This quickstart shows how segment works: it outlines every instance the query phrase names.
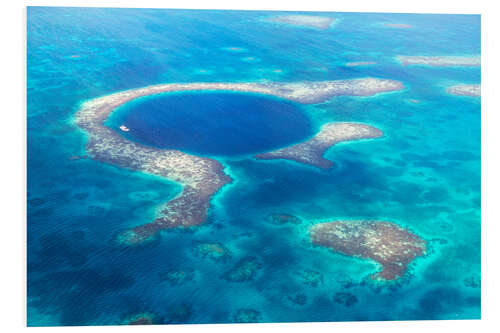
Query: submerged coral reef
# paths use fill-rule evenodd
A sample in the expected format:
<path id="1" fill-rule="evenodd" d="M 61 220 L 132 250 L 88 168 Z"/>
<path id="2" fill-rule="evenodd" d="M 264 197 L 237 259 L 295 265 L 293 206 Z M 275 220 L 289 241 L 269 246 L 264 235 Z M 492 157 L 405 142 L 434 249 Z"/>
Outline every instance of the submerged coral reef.
<path id="1" fill-rule="evenodd" d="M 279 16 L 274 16 L 266 19 L 271 22 L 281 23 L 294 26 L 298 26 L 314 28 L 324 30 L 329 28 L 333 22 L 337 20 L 334 18 L 321 16 L 305 15 L 281 15 Z"/>
<path id="2" fill-rule="evenodd" d="M 177 227 L 188 227 L 201 224 L 206 220 L 210 199 L 219 189 L 233 180 L 224 171 L 223 165 L 214 159 L 200 157 L 171 149 L 160 149 L 143 145 L 129 140 L 104 124 L 109 115 L 118 107 L 140 97 L 168 92 L 205 90 L 212 91 L 236 91 L 268 94 L 305 104 L 321 102 L 338 95 L 369 96 L 377 93 L 404 89 L 399 81 L 371 78 L 362 79 L 314 82 L 282 83 L 204 83 L 164 84 L 129 90 L 94 99 L 83 103 L 75 115 L 75 123 L 89 135 L 86 147 L 89 157 L 106 163 L 163 177 L 179 183 L 183 186 L 182 192 L 175 198 L 165 203 L 159 215 L 154 221 L 128 230 L 118 237 L 119 241 L 127 245 L 133 245 L 147 241 L 160 230 Z"/>
<path id="3" fill-rule="evenodd" d="M 256 158 L 261 159 L 286 159 L 318 167 L 324 169 L 330 168 L 334 163 L 322 157 L 325 151 L 339 142 L 373 138 L 377 138 L 383 135 L 382 131 L 372 126 L 355 123 L 343 123 L 335 122 L 323 125 L 320 131 L 314 137 L 307 141 L 288 147 L 257 155 Z"/>
<path id="4" fill-rule="evenodd" d="M 372 278 L 379 280 L 395 280 L 403 276 L 407 270 L 409 264 L 416 258 L 425 254 L 427 249 L 427 242 L 415 234 L 391 222 L 361 220 L 363 221 L 337 221 L 317 224 L 310 228 L 310 233 L 311 239 L 314 244 L 330 248 L 335 251 L 350 256 L 372 259 L 382 266 L 382 270 L 373 275 Z"/>
<path id="5" fill-rule="evenodd" d="M 456 85 L 449 87 L 446 91 L 450 94 L 460 96 L 480 97 L 481 95 L 481 85 L 479 84 L 459 84 L 461 85 Z"/>
<path id="6" fill-rule="evenodd" d="M 481 58 L 478 56 L 397 56 L 396 59 L 404 65 L 422 65 L 438 67 L 451 66 L 481 66 Z"/>

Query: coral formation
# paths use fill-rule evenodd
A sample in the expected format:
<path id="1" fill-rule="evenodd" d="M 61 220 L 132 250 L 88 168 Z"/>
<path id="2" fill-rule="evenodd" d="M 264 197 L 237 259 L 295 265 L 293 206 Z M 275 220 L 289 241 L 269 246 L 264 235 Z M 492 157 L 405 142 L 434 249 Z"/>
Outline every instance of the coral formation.
<path id="1" fill-rule="evenodd" d="M 340 142 L 372 138 L 377 138 L 383 135 L 380 130 L 372 126 L 356 123 L 350 123 L 334 122 L 323 125 L 320 131 L 311 139 L 301 143 L 273 151 L 256 155 L 257 159 L 286 159 L 318 167 L 324 169 L 330 168 L 334 163 L 322 157 L 327 149 Z"/>
<path id="2" fill-rule="evenodd" d="M 391 222 L 361 220 L 363 221 L 338 221 L 316 224 L 310 230 L 311 239 L 314 244 L 327 247 L 337 252 L 350 256 L 372 259 L 382 266 L 382 270 L 371 276 L 373 279 L 382 280 L 396 280 L 404 275 L 410 263 L 416 258 L 425 254 L 427 249 L 427 242 L 419 237 L 415 234 Z"/>
<path id="3" fill-rule="evenodd" d="M 88 134 L 86 149 L 89 157 L 102 162 L 163 177 L 179 183 L 183 186 L 182 192 L 175 198 L 165 203 L 159 214 L 154 221 L 133 228 L 119 237 L 124 244 L 131 245 L 150 240 L 153 235 L 164 229 L 179 227 L 189 227 L 199 225 L 206 220 L 210 199 L 219 189 L 233 180 L 224 172 L 224 165 L 213 159 L 195 156 L 176 150 L 160 149 L 143 145 L 129 140 L 104 124 L 109 115 L 119 106 L 141 97 L 169 92 L 188 91 L 237 91 L 272 95 L 300 103 L 308 104 L 321 102 L 338 95 L 368 96 L 379 93 L 404 89 L 399 81 L 371 78 L 315 82 L 281 83 L 205 83 L 163 84 L 119 92 L 85 102 L 76 113 L 74 119 L 75 123 Z"/>

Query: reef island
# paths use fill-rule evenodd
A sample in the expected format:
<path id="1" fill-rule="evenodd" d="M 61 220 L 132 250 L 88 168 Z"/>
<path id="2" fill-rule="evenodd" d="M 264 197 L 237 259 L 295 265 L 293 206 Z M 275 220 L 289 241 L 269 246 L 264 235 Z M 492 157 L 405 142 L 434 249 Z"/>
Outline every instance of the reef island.
<path id="1" fill-rule="evenodd" d="M 446 92 L 452 95 L 463 96 L 476 97 L 480 97 L 481 95 L 481 88 L 480 84 L 462 84 L 453 86 L 447 88 Z"/>
<path id="2" fill-rule="evenodd" d="M 294 26 L 298 26 L 309 27 L 324 30 L 328 29 L 331 25 L 337 19 L 328 17 L 321 16 L 303 15 L 283 15 L 279 16 L 276 16 L 266 19 L 271 22 L 281 23 Z"/>
<path id="3" fill-rule="evenodd" d="M 382 270 L 372 275 L 371 278 L 377 280 L 395 280 L 404 275 L 407 270 L 409 264 L 416 258 L 425 254 L 427 246 L 427 242 L 419 237 L 415 234 L 401 227 L 394 223 L 382 221 L 363 221 L 337 221 L 317 224 L 310 228 L 310 233 L 311 241 L 316 245 L 327 247 L 337 252 L 350 256 L 371 259 L 378 263 L 382 266 Z"/>
<path id="4" fill-rule="evenodd" d="M 368 125 L 355 123 L 346 123 L 334 122 L 323 125 L 320 131 L 311 139 L 301 143 L 288 147 L 257 155 L 256 158 L 261 159 L 286 159 L 318 167 L 324 169 L 330 168 L 334 163 L 322 157 L 327 149 L 339 142 L 356 140 L 373 138 L 377 138 L 383 135 L 382 131 L 374 127 Z"/>
<path id="5" fill-rule="evenodd" d="M 83 103 L 75 115 L 74 122 L 89 135 L 86 147 L 89 158 L 121 167 L 160 176 L 179 183 L 183 186 L 182 192 L 175 198 L 165 203 L 154 221 L 125 231 L 117 238 L 120 243 L 131 245 L 141 243 L 152 238 L 159 230 L 177 227 L 189 227 L 199 225 L 206 220 L 210 199 L 219 189 L 233 180 L 224 171 L 224 166 L 214 159 L 195 156 L 177 150 L 155 148 L 128 140 L 120 133 L 105 125 L 105 121 L 116 108 L 137 98 L 161 93 L 183 91 L 232 91 L 267 94 L 304 104 L 310 104 L 322 102 L 339 95 L 370 96 L 378 93 L 402 90 L 404 85 L 397 81 L 373 78 L 364 78 L 351 80 L 287 83 L 206 83 L 162 84 L 124 91 L 91 100 Z M 381 135 L 379 131 L 366 125 L 354 124 L 329 124 L 313 139 L 300 146 L 284 151 L 294 159 L 323 167 L 329 163 L 321 159 L 322 152 L 333 143 L 357 138 Z M 298 155 L 301 151 L 306 155 L 302 158 Z M 327 135 L 333 135 L 333 139 L 329 139 Z M 276 150 L 274 157 L 279 156 Z"/>
<path id="6" fill-rule="evenodd" d="M 397 60 L 403 65 L 420 65 L 438 67 L 473 67 L 481 65 L 481 60 L 479 56 L 396 56 Z"/>

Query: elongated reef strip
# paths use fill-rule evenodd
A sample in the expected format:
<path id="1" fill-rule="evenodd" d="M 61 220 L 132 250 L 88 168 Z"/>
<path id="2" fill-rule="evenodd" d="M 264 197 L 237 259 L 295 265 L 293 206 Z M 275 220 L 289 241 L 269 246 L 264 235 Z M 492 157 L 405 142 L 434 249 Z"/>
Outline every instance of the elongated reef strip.
<path id="1" fill-rule="evenodd" d="M 460 96 L 480 97 L 481 95 L 481 85 L 479 84 L 461 84 L 459 85 L 452 86 L 446 89 L 449 94 Z"/>
<path id="2" fill-rule="evenodd" d="M 356 62 L 349 62 L 345 64 L 348 67 L 353 67 L 362 66 L 373 65 L 377 63 L 373 61 L 358 61 Z"/>
<path id="3" fill-rule="evenodd" d="M 279 16 L 269 17 L 267 20 L 272 22 L 281 23 L 294 26 L 299 26 L 310 27 L 318 29 L 325 30 L 329 28 L 332 23 L 337 20 L 334 18 L 326 17 L 322 16 L 302 15 L 283 15 Z"/>
<path id="4" fill-rule="evenodd" d="M 328 123 L 322 126 L 320 131 L 314 137 L 307 141 L 298 144 L 262 154 L 256 155 L 257 159 L 284 159 L 291 160 L 325 169 L 331 168 L 333 162 L 324 158 L 323 155 L 327 149 L 339 142 L 373 138 L 377 138 L 383 135 L 382 131 L 372 126 L 357 123 L 341 122 Z"/>
<path id="5" fill-rule="evenodd" d="M 378 280 L 395 280 L 404 275 L 407 270 L 409 264 L 416 258 L 425 254 L 427 249 L 427 242 L 415 234 L 392 222 L 360 220 L 362 221 L 337 221 L 317 224 L 310 228 L 310 234 L 311 240 L 314 244 L 330 248 L 336 252 L 355 257 L 371 259 L 382 265 L 382 270 L 372 275 L 371 278 Z"/>
<path id="6" fill-rule="evenodd" d="M 408 24 L 400 23 L 385 23 L 384 26 L 392 28 L 408 29 L 413 28 L 413 26 Z"/>
<path id="7" fill-rule="evenodd" d="M 421 65 L 437 67 L 461 67 L 470 67 L 481 66 L 481 58 L 478 56 L 396 56 L 397 60 L 403 65 Z"/>
<path id="8" fill-rule="evenodd" d="M 88 134 L 86 149 L 89 157 L 102 162 L 163 177 L 179 183 L 184 187 L 181 194 L 165 204 L 160 213 L 153 222 L 129 230 L 117 239 L 126 244 L 135 244 L 151 238 L 159 230 L 176 227 L 188 227 L 197 225 L 205 221 L 211 197 L 223 186 L 233 180 L 224 171 L 223 165 L 214 159 L 195 156 L 176 150 L 166 150 L 147 146 L 128 140 L 119 133 L 105 125 L 105 121 L 116 108 L 139 97 L 169 92 L 190 91 L 236 91 L 271 95 L 305 104 L 322 102 L 336 95 L 370 96 L 379 93 L 404 89 L 399 81 L 371 78 L 351 80 L 289 83 L 206 83 L 162 84 L 124 91 L 87 101 L 81 105 L 74 118 L 75 123 Z"/>

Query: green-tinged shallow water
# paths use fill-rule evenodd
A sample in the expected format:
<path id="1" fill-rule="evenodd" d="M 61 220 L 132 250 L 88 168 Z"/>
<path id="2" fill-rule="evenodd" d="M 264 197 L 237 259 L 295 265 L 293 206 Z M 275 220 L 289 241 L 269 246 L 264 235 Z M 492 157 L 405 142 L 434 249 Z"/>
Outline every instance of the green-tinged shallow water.
<path id="1" fill-rule="evenodd" d="M 238 321 L 237 314 L 265 322 L 443 319 L 480 319 L 480 220 L 481 199 L 480 176 L 480 98 L 447 96 L 445 87 L 460 83 L 480 83 L 480 68 L 402 66 L 393 59 L 398 55 L 480 55 L 480 16 L 471 15 L 440 15 L 329 13 L 317 14 L 340 19 L 331 29 L 321 30 L 270 23 L 261 19 L 277 13 L 268 12 L 28 7 L 28 326 L 119 324 L 136 313 L 154 312 L 156 323 L 224 323 Z M 123 134 L 135 140 L 166 147 L 180 143 L 180 137 L 167 133 L 181 128 L 201 135 L 199 140 L 188 137 L 177 148 L 220 160 L 233 180 L 213 197 L 207 221 L 199 227 L 164 232 L 153 242 L 137 247 L 119 247 L 113 240 L 120 231 L 152 221 L 159 206 L 178 194 L 182 186 L 168 180 L 87 159 L 68 159 L 72 156 L 85 154 L 86 135 L 73 124 L 73 115 L 83 101 L 123 90 L 167 82 L 253 82 L 263 80 L 285 82 L 349 79 L 369 76 L 403 81 L 406 90 L 369 97 L 336 97 L 324 103 L 306 106 L 259 95 L 230 93 L 174 94 L 147 98 L 146 117 L 140 117 L 141 105 L 127 105 L 108 121 L 112 128 L 126 122 L 131 131 Z M 416 260 L 400 284 L 375 284 L 366 278 L 379 268 L 369 260 L 351 258 L 310 244 L 307 231 L 312 224 L 339 219 L 371 219 L 392 221 L 408 228 L 429 242 L 429 255 Z M 252 154 L 309 139 L 321 124 L 333 121 L 350 121 L 370 124 L 385 132 L 382 138 L 337 144 L 324 155 L 336 164 L 327 171 L 285 160 L 264 161 L 254 159 Z M 220 260 L 201 255 L 200 243 L 219 243 L 229 252 Z M 274 212 L 297 216 L 302 223 L 275 225 L 266 218 Z M 235 281 L 234 266 L 246 263 L 245 281 Z M 239 112 L 233 119 L 239 130 L 231 132 L 231 122 L 227 117 L 227 104 Z M 376 61 L 375 66 L 347 67 L 345 62 Z M 406 23 L 413 29 L 390 29 L 381 23 Z M 180 110 L 177 116 L 152 112 L 157 110 Z M 187 271 L 187 278 L 178 280 L 171 271 Z"/>

